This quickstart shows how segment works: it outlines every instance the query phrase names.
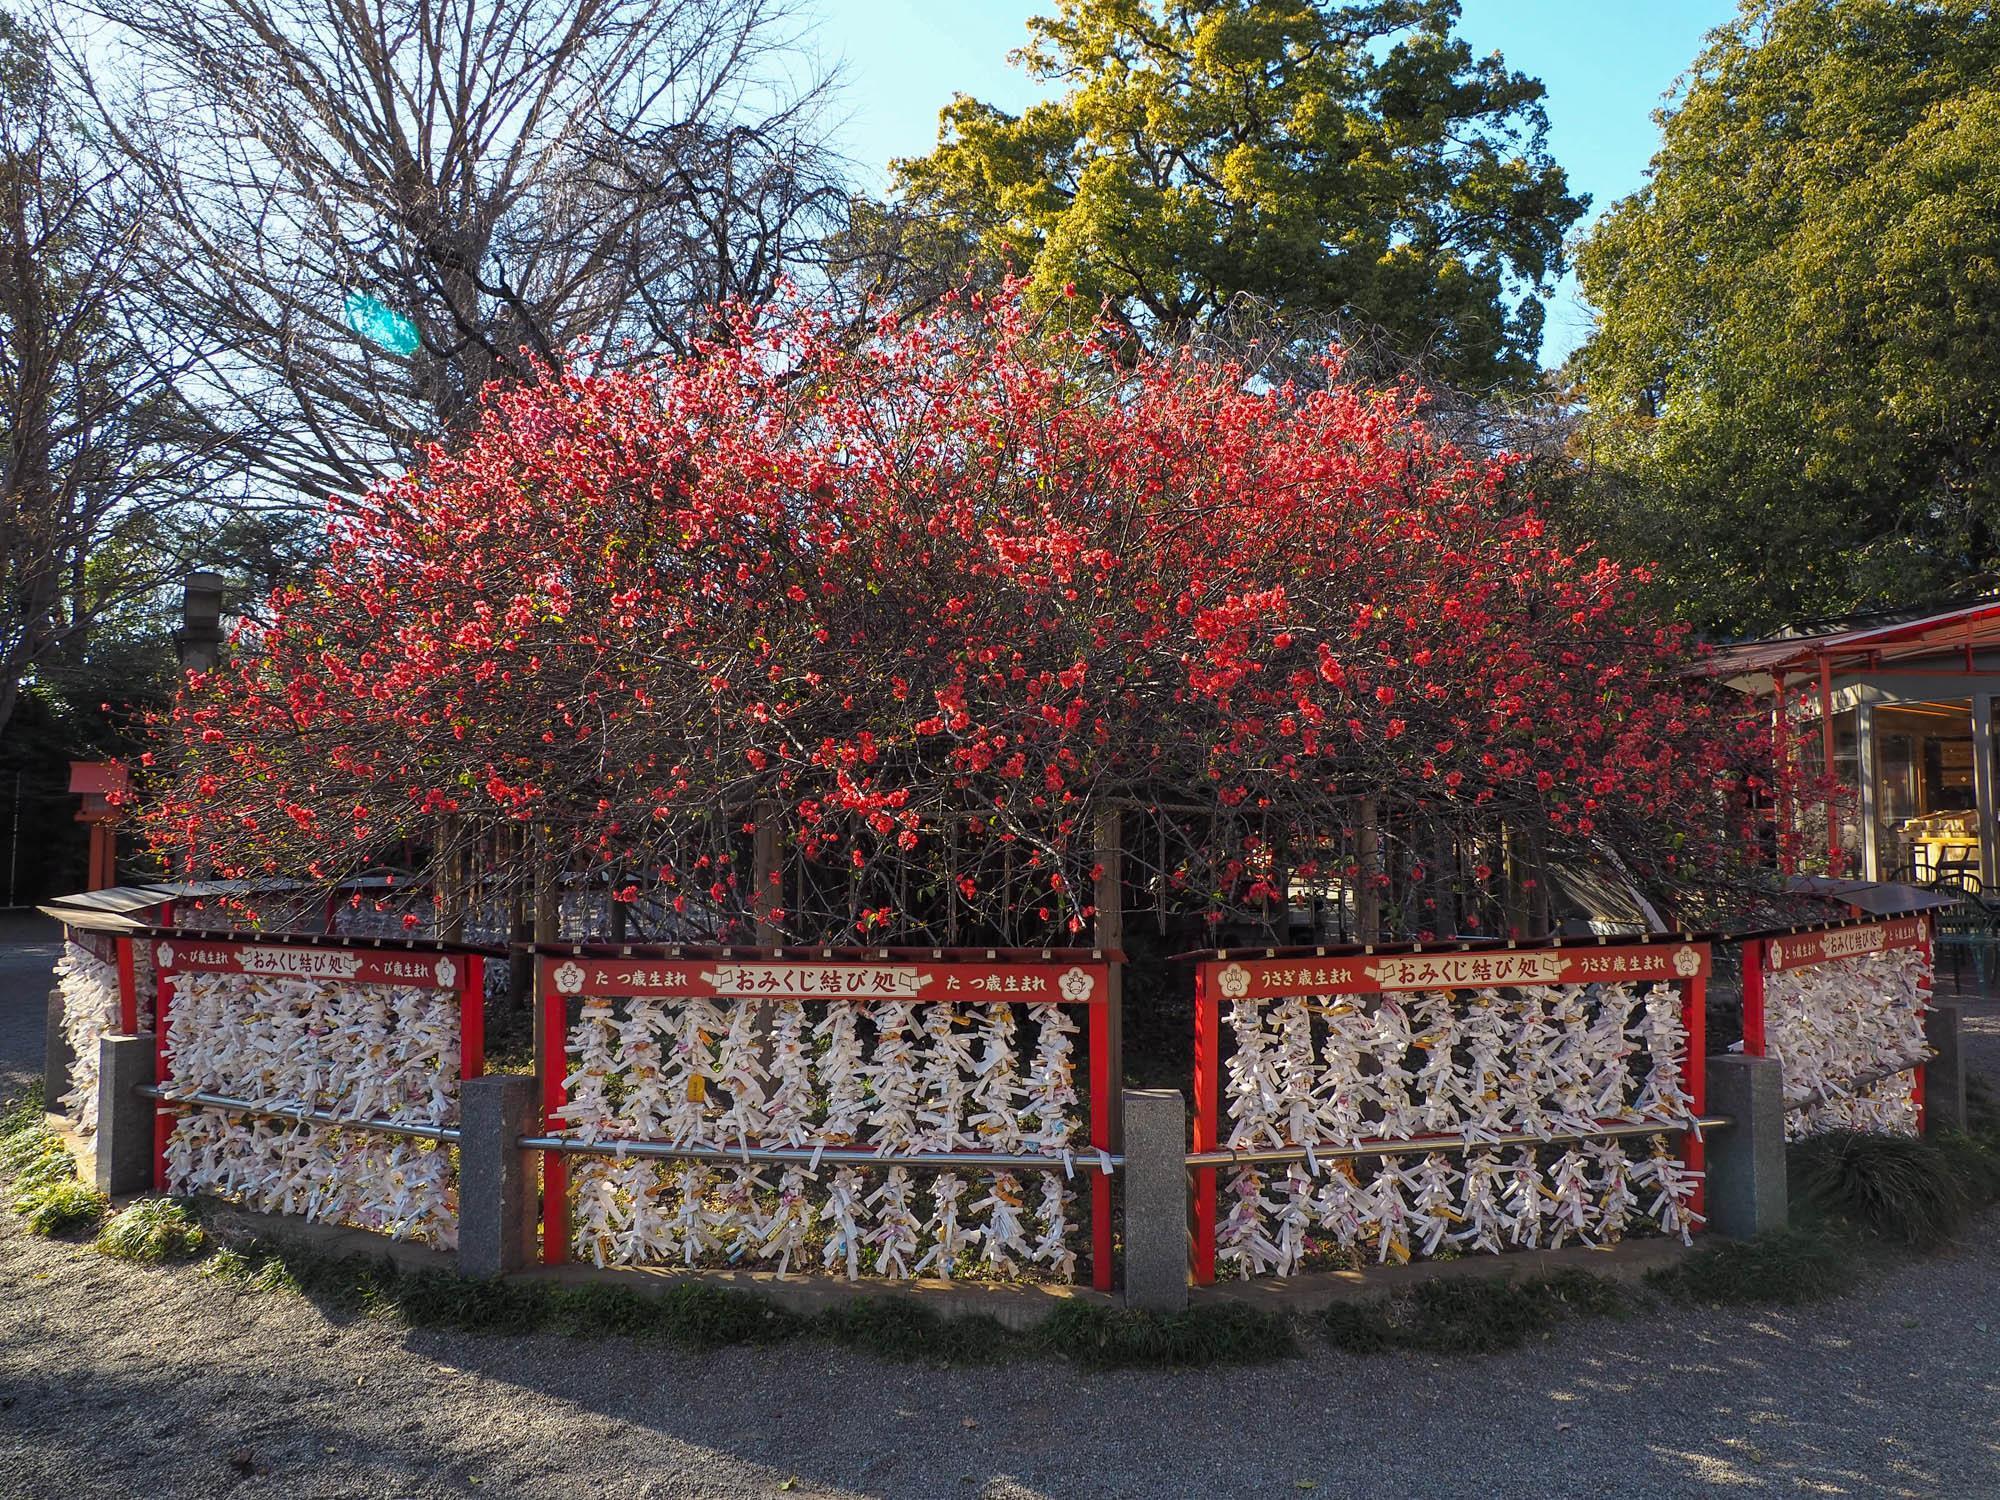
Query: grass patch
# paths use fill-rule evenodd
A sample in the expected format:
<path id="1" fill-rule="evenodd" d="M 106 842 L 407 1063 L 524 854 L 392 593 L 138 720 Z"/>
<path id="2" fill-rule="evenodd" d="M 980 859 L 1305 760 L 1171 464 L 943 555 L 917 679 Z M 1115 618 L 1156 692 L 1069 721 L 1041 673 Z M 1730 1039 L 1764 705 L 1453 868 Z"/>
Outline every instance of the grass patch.
<path id="1" fill-rule="evenodd" d="M 949 1364 L 975 1364 L 993 1362 L 1015 1352 L 1015 1340 L 1008 1330 L 991 1317 L 973 1316 L 947 1319 L 910 1297 L 883 1296 L 840 1302 L 809 1319 L 802 1319 L 800 1332 L 810 1332 L 829 1341 L 897 1361 L 924 1361 Z"/>
<path id="2" fill-rule="evenodd" d="M 16 1192 L 23 1193 L 78 1178 L 74 1159 L 59 1138 L 51 1131 L 40 1136 L 26 1135 L 18 1137 L 0 1167 L 6 1171 Z"/>
<path id="3" fill-rule="evenodd" d="M 1859 1258 L 1850 1244 L 1826 1231 L 1787 1229 L 1747 1240 L 1717 1242 L 1647 1276 L 1649 1285 L 1677 1300 L 1729 1306 L 1757 1304 L 1802 1305 L 1837 1296 L 1853 1286 L 1860 1272 Z"/>
<path id="4" fill-rule="evenodd" d="M 26 1131 L 45 1128 L 46 1105 L 42 1080 L 37 1079 L 30 1083 L 21 1095 L 0 1105 L 0 1141 L 6 1141 Z"/>
<path id="5" fill-rule="evenodd" d="M 1409 1320 L 1402 1337 L 1407 1346 L 1432 1353 L 1463 1355 L 1501 1352 L 1550 1334 L 1557 1325 L 1579 1317 L 1618 1315 L 1627 1311 L 1626 1294 L 1615 1282 L 1581 1271 L 1564 1271 L 1552 1276 L 1518 1281 L 1485 1277 L 1442 1279 L 1420 1284 L 1409 1293 Z"/>
<path id="6" fill-rule="evenodd" d="M 1337 1301 L 1328 1306 L 1322 1316 L 1323 1331 L 1334 1348 L 1346 1353 L 1363 1356 L 1385 1353 L 1399 1346 L 1398 1334 L 1389 1317 L 1387 1300 Z"/>
<path id="7" fill-rule="evenodd" d="M 1195 1308 L 1176 1314 L 1159 1314 L 1074 1302 L 1061 1305 L 1031 1335 L 1036 1346 L 1086 1368 L 1097 1369 L 1132 1366 L 1196 1367 L 1249 1364 L 1293 1356 L 1299 1352 L 1290 1323 L 1282 1316 L 1237 1304 L 1224 1303 Z"/>
<path id="8" fill-rule="evenodd" d="M 0 1172 L 10 1181 L 10 1208 L 22 1217 L 31 1234 L 51 1236 L 95 1228 L 102 1220 L 109 1201 L 94 1188 L 78 1180 L 74 1160 L 60 1136 L 46 1124 L 41 1085 L 37 1083 L 0 1110 Z"/>
<path id="9" fill-rule="evenodd" d="M 1577 1318 L 1622 1315 L 1630 1308 L 1629 1294 L 1614 1281 L 1582 1271 L 1568 1269 L 1549 1276 L 1523 1279 L 1481 1276 L 1437 1278 L 1377 1301 L 1335 1302 L 1323 1314 L 1322 1327 L 1333 1347 L 1348 1353 L 1367 1356 L 1401 1348 L 1454 1357 L 1502 1352 L 1550 1334 L 1560 1324 Z"/>
<path id="10" fill-rule="evenodd" d="M 169 1198 L 139 1199 L 112 1217 L 97 1236 L 96 1249 L 108 1256 L 149 1264 L 198 1259 L 209 1247 L 208 1237 L 186 1205 Z"/>
<path id="11" fill-rule="evenodd" d="M 689 1283 L 675 1286 L 654 1300 L 660 1305 L 663 1335 L 684 1347 L 699 1348 L 736 1344 L 771 1344 L 800 1335 L 805 1319 L 760 1297 L 730 1289 Z"/>
<path id="12" fill-rule="evenodd" d="M 200 1267 L 200 1274 L 243 1292 L 299 1291 L 299 1286 L 281 1257 L 274 1256 L 259 1257 L 256 1253 L 224 1246 Z"/>
<path id="13" fill-rule="evenodd" d="M 1794 1200 L 1874 1237 L 1915 1250 L 1931 1250 L 1949 1241 L 1967 1226 L 1974 1204 L 1952 1156 L 1929 1140 L 1877 1132 L 1829 1131 L 1794 1142 L 1788 1153 L 1788 1171 Z"/>
<path id="14" fill-rule="evenodd" d="M 1985 1133 L 1946 1132 L 1932 1137 L 1932 1143 L 1943 1154 L 1947 1168 L 1958 1180 L 1968 1199 L 1976 1210 L 2000 1201 L 2000 1137 Z"/>
<path id="15" fill-rule="evenodd" d="M 1970 1133 L 1990 1137 L 2000 1136 L 2000 1097 L 1982 1073 L 1968 1073 L 1965 1080 L 1966 1106 L 1966 1124 Z"/>
<path id="16" fill-rule="evenodd" d="M 45 1183 L 18 1193 L 12 1201 L 13 1210 L 21 1215 L 30 1232 L 44 1237 L 96 1229 L 108 1207 L 106 1196 L 72 1177 L 68 1180 Z"/>
<path id="17" fill-rule="evenodd" d="M 1020 1334 L 983 1315 L 946 1318 L 912 1297 L 889 1295 L 844 1300 L 815 1315 L 796 1313 L 753 1293 L 690 1282 L 655 1292 L 601 1284 L 473 1280 L 441 1270 L 400 1270 L 389 1260 L 322 1256 L 275 1241 L 252 1240 L 216 1250 L 200 1273 L 243 1292 L 294 1291 L 333 1309 L 393 1318 L 410 1325 L 497 1334 L 549 1333 L 580 1337 L 624 1336 L 698 1349 L 815 1339 L 898 1361 L 970 1366 L 1035 1355 L 1054 1355 L 1088 1368 L 1243 1364 L 1297 1354 L 1292 1327 L 1279 1316 L 1231 1304 L 1166 1316 L 1065 1302 L 1036 1329 Z"/>

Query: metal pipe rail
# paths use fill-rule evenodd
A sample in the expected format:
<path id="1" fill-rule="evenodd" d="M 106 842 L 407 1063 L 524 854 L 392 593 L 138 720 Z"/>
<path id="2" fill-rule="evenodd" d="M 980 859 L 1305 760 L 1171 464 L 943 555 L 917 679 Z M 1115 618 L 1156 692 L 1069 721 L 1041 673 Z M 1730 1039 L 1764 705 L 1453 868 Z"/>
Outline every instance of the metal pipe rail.
<path id="1" fill-rule="evenodd" d="M 1400 1140 L 1314 1147 L 1310 1153 L 1302 1147 L 1241 1151 L 1219 1150 L 1187 1154 L 1188 1169 L 1292 1163 L 1315 1158 L 1337 1160 L 1430 1153 L 1434 1151 L 1468 1151 L 1489 1148 L 1567 1143 L 1617 1137 L 1671 1134 L 1686 1130 L 1691 1124 L 1702 1130 L 1727 1127 L 1734 1122 L 1729 1116 L 1703 1116 L 1693 1120 L 1612 1123 L 1588 1132 L 1559 1132 L 1542 1136 L 1513 1131 L 1486 1138 L 1469 1138 L 1461 1134 L 1414 1137 Z"/>
<path id="2" fill-rule="evenodd" d="M 165 1104 L 217 1109 L 224 1112 L 446 1143 L 458 1143 L 461 1133 L 453 1127 L 396 1121 L 373 1117 L 354 1118 L 299 1106 L 281 1105 L 203 1092 L 170 1092 L 155 1085 L 141 1085 L 137 1093 Z"/>
<path id="3" fill-rule="evenodd" d="M 563 1154 L 688 1160 L 738 1164 L 768 1162 L 810 1164 L 815 1161 L 840 1165 L 902 1166 L 1004 1170 L 1099 1171 L 1110 1174 L 1125 1163 L 1123 1156 L 1090 1148 L 1075 1154 L 1066 1162 L 1063 1158 L 1038 1155 L 967 1152 L 927 1152 L 891 1153 L 845 1148 L 758 1148 L 736 1149 L 701 1146 L 679 1146 L 657 1141 L 622 1141 L 610 1137 L 587 1143 L 564 1135 L 524 1136 L 517 1141 L 518 1148 Z"/>

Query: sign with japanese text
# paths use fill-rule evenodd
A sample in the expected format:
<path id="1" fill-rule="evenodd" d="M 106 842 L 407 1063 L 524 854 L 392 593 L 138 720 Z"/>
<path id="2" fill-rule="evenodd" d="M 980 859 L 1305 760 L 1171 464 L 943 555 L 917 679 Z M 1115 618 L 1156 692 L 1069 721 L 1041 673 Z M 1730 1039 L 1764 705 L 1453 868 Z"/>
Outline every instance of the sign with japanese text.
<path id="1" fill-rule="evenodd" d="M 1673 982 L 1707 976 L 1710 968 L 1710 950 L 1703 944 L 1673 944 L 1345 956 L 1340 958 L 1211 959 L 1202 965 L 1206 981 L 1223 1000 L 1277 998 L 1294 995 L 1349 994 L 1614 982 Z"/>
<path id="2" fill-rule="evenodd" d="M 282 944 L 259 944 L 176 938 L 155 942 L 154 953 L 161 974 L 197 972 L 304 978 L 437 989 L 455 989 L 465 974 L 463 961 L 443 953 Z"/>
<path id="3" fill-rule="evenodd" d="M 1059 961 L 1044 963 L 956 961 L 922 962 L 847 960 L 613 958 L 545 956 L 540 960 L 547 981 L 557 995 L 742 999 L 954 1002 L 1101 1003 L 1108 997 L 1108 964 Z"/>
<path id="4" fill-rule="evenodd" d="M 108 934 L 87 929 L 71 927 L 65 929 L 67 940 L 82 948 L 99 961 L 106 964 L 116 964 L 116 940 Z"/>
<path id="5" fill-rule="evenodd" d="M 1769 970 L 1776 972 L 1922 945 L 1927 935 L 1926 918 L 1912 917 L 1883 922 L 1833 928 L 1772 938 L 1766 944 L 1766 963 Z"/>

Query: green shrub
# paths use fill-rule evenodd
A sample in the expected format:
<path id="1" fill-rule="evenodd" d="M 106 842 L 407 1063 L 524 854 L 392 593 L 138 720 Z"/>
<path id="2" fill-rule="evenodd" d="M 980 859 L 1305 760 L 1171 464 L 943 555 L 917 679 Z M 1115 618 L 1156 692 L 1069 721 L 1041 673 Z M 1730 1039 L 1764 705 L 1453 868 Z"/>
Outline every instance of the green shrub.
<path id="1" fill-rule="evenodd" d="M 186 1206 L 168 1198 L 138 1199 L 111 1218 L 98 1235 L 96 1246 L 101 1253 L 119 1258 L 150 1264 L 196 1259 L 208 1249 L 209 1239 Z"/>
<path id="2" fill-rule="evenodd" d="M 1957 1235 L 1967 1223 L 1973 1205 L 1950 1157 L 1929 1140 L 1877 1132 L 1830 1131 L 1795 1142 L 1787 1153 L 1793 1197 L 1836 1219 L 1884 1240 L 1923 1250 L 1937 1247 Z"/>
<path id="3" fill-rule="evenodd" d="M 1856 1257 L 1846 1244 L 1829 1233 L 1787 1228 L 1744 1241 L 1721 1241 L 1705 1246 L 1674 1265 L 1648 1273 L 1647 1281 L 1665 1294 L 1681 1300 L 1724 1305 L 1759 1304 L 1801 1305 L 1836 1296 L 1852 1287 L 1858 1273 Z"/>
<path id="4" fill-rule="evenodd" d="M 72 1177 L 68 1179 L 49 1182 L 29 1188 L 17 1194 L 13 1201 L 13 1209 L 22 1215 L 30 1232 L 43 1237 L 94 1228 L 103 1218 L 109 1202 L 104 1195 Z"/>

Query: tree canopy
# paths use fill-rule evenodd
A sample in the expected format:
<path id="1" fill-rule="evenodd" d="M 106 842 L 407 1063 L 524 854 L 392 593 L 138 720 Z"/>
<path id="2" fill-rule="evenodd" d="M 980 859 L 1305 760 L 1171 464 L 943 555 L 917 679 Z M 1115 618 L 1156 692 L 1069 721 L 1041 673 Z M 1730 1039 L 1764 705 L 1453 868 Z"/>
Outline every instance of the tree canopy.
<path id="1" fill-rule="evenodd" d="M 488 890 L 544 870 L 672 904 L 699 933 L 726 939 L 761 921 L 793 940 L 880 940 L 919 912 L 926 940 L 978 933 L 1058 941 L 1087 921 L 1098 813 L 1115 807 L 1139 818 L 1140 884 L 1200 910 L 1271 899 L 1286 879 L 1353 880 L 1350 833 L 1366 798 L 1414 895 L 1393 926 L 1410 934 L 1494 927 L 1502 827 L 1586 861 L 1606 845 L 1656 894 L 1689 901 L 1738 867 L 1765 755 L 1736 695 L 1688 674 L 1685 636 L 1630 609 L 1631 581 L 1611 562 L 1557 543 L 1535 514 L 1493 503 L 1502 469 L 1436 441 L 1404 398 L 1346 387 L 1249 389 L 1239 368 L 1195 358 L 1146 359 L 1112 392 L 1078 378 L 1104 358 L 1083 336 L 1038 335 L 1012 293 L 882 331 L 858 349 L 797 309 L 747 314 L 720 346 L 639 371 L 570 375 L 497 395 L 466 444 L 336 510 L 327 566 L 278 596 L 221 669 L 192 681 L 152 767 L 145 824 L 177 868 L 337 879 L 389 858 L 477 843 L 493 853 Z M 745 823 L 777 819 L 806 866 L 776 892 L 751 889 Z M 507 831 L 540 829 L 540 858 L 507 857 Z"/>
<path id="2" fill-rule="evenodd" d="M 1544 148 L 1543 87 L 1492 56 L 1477 59 L 1455 31 L 1457 0 L 1060 0 L 1055 14 L 1029 22 L 1033 40 L 1016 59 L 1060 94 L 1015 116 L 962 94 L 942 115 L 939 147 L 929 156 L 895 163 L 894 231 L 919 263 L 1018 267 L 1036 306 L 1057 306 L 1072 288 L 1089 314 L 1105 306 L 1139 342 L 1155 347 L 1195 334 L 1245 295 L 1289 312 L 1381 332 L 1397 349 L 1454 382 L 1479 388 L 1532 376 L 1543 323 L 1539 296 L 1562 270 L 1563 235 L 1584 208 Z"/>
<path id="3" fill-rule="evenodd" d="M 1572 366 L 1588 411 L 1581 435 L 1589 515 L 1615 552 L 1660 559 L 1660 594 L 1701 624 L 1735 630 L 1993 585 L 2000 562 L 2000 391 L 1992 376 L 2000 357 L 2000 28 L 1979 0 L 1764 0 L 1713 34 L 1661 121 L 1665 136 L 1647 188 L 1612 208 L 1582 246 L 1578 271 L 1600 323 Z"/>

